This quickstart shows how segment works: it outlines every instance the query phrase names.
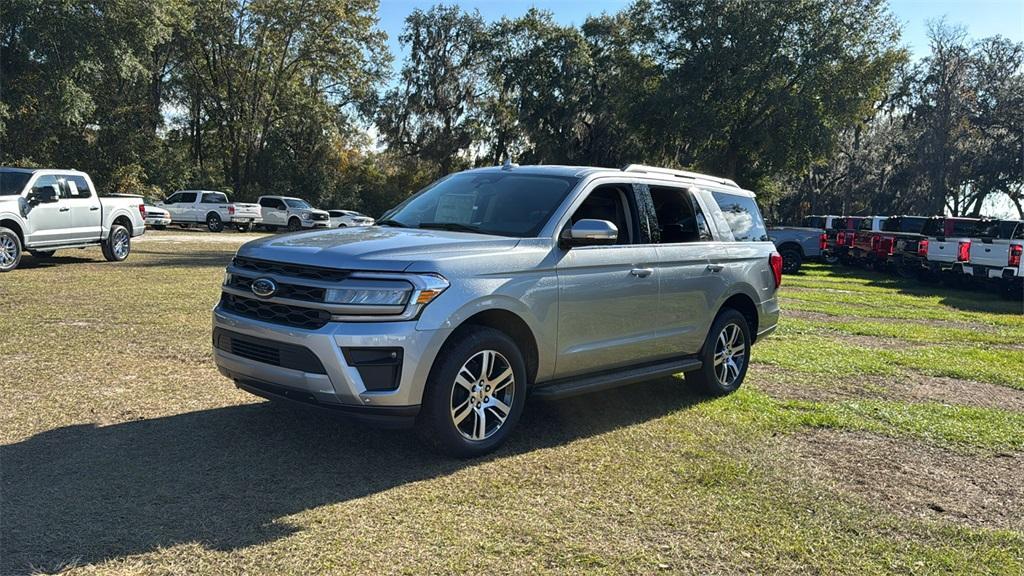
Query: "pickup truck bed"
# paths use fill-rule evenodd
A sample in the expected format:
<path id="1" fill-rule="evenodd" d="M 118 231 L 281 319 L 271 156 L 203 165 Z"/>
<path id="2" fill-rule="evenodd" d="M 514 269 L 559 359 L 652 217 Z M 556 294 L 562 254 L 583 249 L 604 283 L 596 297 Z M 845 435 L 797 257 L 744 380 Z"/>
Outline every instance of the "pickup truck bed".
<path id="1" fill-rule="evenodd" d="M 817 228 L 795 227 L 775 227 L 768 230 L 769 239 L 774 243 L 783 260 L 783 273 L 792 274 L 798 272 L 803 262 L 810 259 L 820 259 L 827 240 L 827 236 L 824 230 Z"/>

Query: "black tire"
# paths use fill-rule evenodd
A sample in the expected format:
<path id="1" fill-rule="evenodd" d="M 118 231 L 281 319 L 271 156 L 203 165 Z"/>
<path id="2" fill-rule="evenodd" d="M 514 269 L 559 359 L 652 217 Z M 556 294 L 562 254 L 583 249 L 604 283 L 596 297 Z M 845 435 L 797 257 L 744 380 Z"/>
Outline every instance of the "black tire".
<path id="1" fill-rule="evenodd" d="M 121 225 L 114 224 L 111 228 L 110 232 L 101 245 L 102 252 L 106 260 L 110 262 L 119 262 L 127 259 L 131 251 L 131 235 L 127 228 Z"/>
<path id="2" fill-rule="evenodd" d="M 521 416 L 527 393 L 527 380 L 524 360 L 518 346 L 509 336 L 495 329 L 483 327 L 470 327 L 455 334 L 442 348 L 430 372 L 416 423 L 417 432 L 422 441 L 433 449 L 444 454 L 461 458 L 477 457 L 492 451 L 506 440 Z M 482 368 L 482 360 L 477 359 L 488 351 L 497 353 L 491 365 L 490 375 L 496 379 L 489 384 L 483 379 L 472 382 L 475 392 L 455 382 L 461 373 L 473 376 L 474 368 Z M 475 435 L 480 413 L 484 413 L 482 439 L 467 438 L 465 429 L 470 427 Z M 508 380 L 497 380 L 506 365 L 512 372 L 512 382 L 501 388 L 490 389 Z M 456 423 L 453 411 L 460 406 L 464 406 L 462 423 Z M 501 410 L 497 405 L 502 403 L 510 408 L 504 420 L 498 421 Z M 504 391 L 500 399 L 494 391 Z M 488 432 L 490 424 L 497 425 Z M 484 395 L 477 404 L 477 396 Z"/>
<path id="3" fill-rule="evenodd" d="M 1002 298 L 1013 301 L 1015 300 L 1023 305 L 1024 305 L 1024 281 L 1019 278 L 1015 278 L 1013 279 L 1002 279 L 999 284 L 999 291 Z"/>
<path id="4" fill-rule="evenodd" d="M 840 262 L 840 258 L 836 255 L 832 253 L 828 253 L 830 254 L 823 256 L 823 261 L 827 264 L 834 265 Z"/>
<path id="5" fill-rule="evenodd" d="M 166 229 L 166 225 L 152 225 L 153 230 L 157 230 L 161 231 Z"/>
<path id="6" fill-rule="evenodd" d="M 791 246 L 785 246 L 780 248 L 779 252 L 783 260 L 783 274 L 796 274 L 801 268 L 803 258 L 801 252 L 797 249 Z"/>
<path id="7" fill-rule="evenodd" d="M 207 227 L 210 232 L 217 233 L 224 231 L 224 225 L 220 215 L 214 212 L 212 212 L 207 215 L 206 220 Z"/>
<path id="8" fill-rule="evenodd" d="M 711 396 L 720 396 L 730 394 L 740 387 L 744 379 L 749 365 L 751 346 L 750 329 L 746 318 L 735 309 L 728 308 L 721 311 L 713 323 L 701 352 L 702 368 L 685 373 L 685 380 Z M 715 362 L 716 352 L 720 346 L 720 339 L 725 331 L 730 325 L 738 328 L 743 346 L 742 356 L 739 362 L 734 362 L 736 371 L 729 377 L 731 369 L 725 368 L 727 376 L 724 383 L 721 379 Z M 731 347 L 735 351 L 735 345 Z"/>
<path id="9" fill-rule="evenodd" d="M 23 247 L 19 236 L 11 229 L 4 227 L 0 227 L 0 273 L 9 272 L 17 268 L 21 260 Z"/>
<path id="10" fill-rule="evenodd" d="M 292 232 L 301 230 L 302 226 L 301 221 L 298 217 L 293 217 L 289 219 L 287 226 L 287 230 Z"/>
<path id="11" fill-rule="evenodd" d="M 33 257 L 37 259 L 44 260 L 52 258 L 55 254 L 55 250 L 43 251 L 30 251 L 29 252 Z"/>
<path id="12" fill-rule="evenodd" d="M 251 232 L 253 228 L 253 224 L 242 224 L 237 226 L 237 230 L 242 233 L 246 233 Z"/>

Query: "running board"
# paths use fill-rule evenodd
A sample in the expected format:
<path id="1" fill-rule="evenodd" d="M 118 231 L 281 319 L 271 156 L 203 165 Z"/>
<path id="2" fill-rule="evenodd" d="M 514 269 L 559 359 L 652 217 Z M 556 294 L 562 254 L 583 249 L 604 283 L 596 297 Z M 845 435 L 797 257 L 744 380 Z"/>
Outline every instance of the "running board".
<path id="1" fill-rule="evenodd" d="M 557 399 L 604 390 L 702 368 L 702 361 L 694 356 L 686 358 L 602 372 L 595 374 L 564 378 L 550 381 L 539 386 L 531 391 L 531 395 L 548 399 Z"/>

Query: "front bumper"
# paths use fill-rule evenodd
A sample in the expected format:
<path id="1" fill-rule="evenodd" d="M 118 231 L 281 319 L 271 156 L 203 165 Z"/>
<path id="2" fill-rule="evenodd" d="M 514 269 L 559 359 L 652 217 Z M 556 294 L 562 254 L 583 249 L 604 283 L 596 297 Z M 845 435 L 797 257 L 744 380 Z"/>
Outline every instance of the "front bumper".
<path id="1" fill-rule="evenodd" d="M 329 228 L 331 223 L 327 220 L 302 220 L 301 222 L 303 228 Z"/>
<path id="2" fill-rule="evenodd" d="M 436 355 L 452 330 L 416 330 L 416 321 L 398 322 L 331 322 L 319 329 L 309 330 L 264 322 L 237 315 L 218 306 L 213 312 L 213 330 L 221 329 L 247 337 L 277 342 L 292 349 L 305 349 L 320 362 L 315 366 L 284 362 L 272 363 L 254 360 L 251 353 L 247 358 L 214 346 L 214 360 L 220 372 L 233 380 L 242 388 L 261 396 L 301 401 L 334 411 L 370 415 L 376 419 L 390 415 L 398 419 L 406 419 L 417 412 L 429 372 Z M 365 385 L 359 369 L 347 362 L 343 348 L 401 349 L 401 366 L 397 387 L 392 390 L 371 390 Z"/>

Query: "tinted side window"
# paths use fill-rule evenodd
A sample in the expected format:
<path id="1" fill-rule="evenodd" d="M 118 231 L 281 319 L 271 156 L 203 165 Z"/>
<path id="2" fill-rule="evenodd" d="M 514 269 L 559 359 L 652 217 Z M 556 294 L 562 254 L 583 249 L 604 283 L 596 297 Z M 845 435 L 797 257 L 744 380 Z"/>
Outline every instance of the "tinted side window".
<path id="1" fill-rule="evenodd" d="M 77 175 L 71 175 L 66 178 L 66 182 L 67 194 L 69 198 L 88 198 L 92 196 L 92 192 L 87 180 L 83 176 Z"/>
<path id="2" fill-rule="evenodd" d="M 177 200 L 178 203 L 194 203 L 197 197 L 197 194 L 193 192 L 182 192 Z"/>
<path id="3" fill-rule="evenodd" d="M 632 194 L 632 188 L 627 185 L 602 185 L 591 191 L 583 202 L 572 215 L 570 221 L 572 225 L 580 220 L 587 219 L 605 220 L 615 225 L 618 230 L 618 239 L 616 243 L 621 245 L 635 243 L 633 235 L 633 222 L 632 213 L 634 212 L 630 198 Z"/>
<path id="4" fill-rule="evenodd" d="M 713 196 L 720 208 L 736 240 L 746 242 L 768 241 L 768 236 L 754 198 L 722 192 L 713 192 Z"/>
<path id="5" fill-rule="evenodd" d="M 228 203 L 227 197 L 221 193 L 204 193 L 202 196 L 202 203 Z"/>
<path id="6" fill-rule="evenodd" d="M 659 231 L 660 243 L 680 243 L 710 241 L 712 237 L 706 219 L 699 206 L 689 192 L 685 189 L 679 188 L 650 186 L 649 190 L 653 203 Z"/>
<path id="7" fill-rule="evenodd" d="M 41 192 L 44 190 L 49 188 L 54 190 L 58 198 L 62 197 L 60 184 L 56 176 L 50 175 L 44 175 L 37 179 L 32 188 L 34 192 Z"/>

